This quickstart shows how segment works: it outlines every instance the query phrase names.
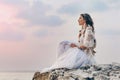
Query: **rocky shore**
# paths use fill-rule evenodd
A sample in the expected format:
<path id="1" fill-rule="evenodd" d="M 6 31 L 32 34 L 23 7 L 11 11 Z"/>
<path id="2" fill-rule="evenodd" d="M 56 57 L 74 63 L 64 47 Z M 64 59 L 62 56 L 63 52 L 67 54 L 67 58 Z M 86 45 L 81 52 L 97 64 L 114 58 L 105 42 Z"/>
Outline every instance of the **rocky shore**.
<path id="1" fill-rule="evenodd" d="M 36 72 L 35 73 L 33 77 L 33 80 L 120 80 L 120 64 L 118 63 L 113 63 L 111 64 L 100 64 L 89 66 L 87 65 L 78 69 L 73 69 L 61 68 L 52 70 L 49 72 L 44 73 Z"/>

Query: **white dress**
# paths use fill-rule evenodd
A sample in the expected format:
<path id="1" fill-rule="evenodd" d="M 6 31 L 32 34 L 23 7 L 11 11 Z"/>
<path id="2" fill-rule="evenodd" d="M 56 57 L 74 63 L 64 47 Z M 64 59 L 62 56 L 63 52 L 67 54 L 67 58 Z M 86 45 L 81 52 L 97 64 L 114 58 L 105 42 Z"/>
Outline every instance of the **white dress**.
<path id="1" fill-rule="evenodd" d="M 58 52 L 57 59 L 53 65 L 51 67 L 43 69 L 41 72 L 41 73 L 44 72 L 50 71 L 50 70 L 58 68 L 66 68 L 70 69 L 75 68 L 80 68 L 82 66 L 88 65 L 92 65 L 96 64 L 95 59 L 94 61 L 94 56 L 92 51 L 95 44 L 94 40 L 95 38 L 94 33 L 92 31 L 92 27 L 87 27 L 86 29 L 82 29 L 81 32 L 81 36 L 79 37 L 79 41 L 81 41 L 77 43 L 73 43 L 76 44 L 78 47 L 73 47 L 75 48 L 70 47 L 70 44 L 74 42 L 67 41 L 63 41 L 59 43 Z M 87 50 L 82 50 L 78 48 L 80 45 L 82 45 L 88 48 Z"/>

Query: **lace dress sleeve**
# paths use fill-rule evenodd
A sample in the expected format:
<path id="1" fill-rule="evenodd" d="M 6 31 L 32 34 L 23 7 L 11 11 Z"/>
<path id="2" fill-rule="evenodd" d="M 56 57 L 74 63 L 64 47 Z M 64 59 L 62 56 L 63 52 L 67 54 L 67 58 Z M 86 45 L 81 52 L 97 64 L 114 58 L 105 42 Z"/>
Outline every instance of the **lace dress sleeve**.
<path id="1" fill-rule="evenodd" d="M 92 47 L 90 48 L 94 47 L 95 43 L 95 41 L 94 43 L 95 38 L 94 34 L 92 30 L 92 27 L 87 27 L 85 33 L 83 43 L 83 45 L 88 48 Z"/>

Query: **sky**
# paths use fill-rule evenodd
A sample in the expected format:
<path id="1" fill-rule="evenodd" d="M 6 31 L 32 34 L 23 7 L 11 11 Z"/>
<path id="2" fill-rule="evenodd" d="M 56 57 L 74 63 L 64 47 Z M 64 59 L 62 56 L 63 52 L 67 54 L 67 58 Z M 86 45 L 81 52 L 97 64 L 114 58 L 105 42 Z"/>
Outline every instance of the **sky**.
<path id="1" fill-rule="evenodd" d="M 119 23 L 120 15 L 120 0 L 0 0 L 0 71 L 35 71 L 40 70 L 44 68 L 49 67 L 55 62 L 57 54 L 58 46 L 60 42 L 65 40 L 70 41 L 77 42 L 78 40 L 78 33 L 81 28 L 82 27 L 78 25 L 78 19 L 81 13 L 89 13 L 93 19 L 94 23 L 95 30 L 95 34 L 97 41 L 96 53 L 95 58 L 97 63 L 100 64 L 108 64 L 114 62 L 120 63 L 120 41 L 119 43 L 120 37 L 120 21 Z"/>

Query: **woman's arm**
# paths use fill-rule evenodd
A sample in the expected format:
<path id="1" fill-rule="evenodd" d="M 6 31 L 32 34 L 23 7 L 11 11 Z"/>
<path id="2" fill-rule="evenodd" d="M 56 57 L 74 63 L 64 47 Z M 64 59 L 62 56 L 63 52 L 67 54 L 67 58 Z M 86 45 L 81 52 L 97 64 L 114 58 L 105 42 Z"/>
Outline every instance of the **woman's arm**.
<path id="1" fill-rule="evenodd" d="M 72 44 L 69 46 L 73 47 L 77 47 L 83 50 L 89 48 L 89 47 L 93 47 L 94 45 L 94 34 L 92 30 L 92 27 L 87 27 L 85 33 L 83 41 L 83 45 L 79 46 L 74 43 L 70 43 Z"/>
<path id="2" fill-rule="evenodd" d="M 73 48 L 76 47 L 82 50 L 84 50 L 88 48 L 83 45 L 79 46 L 73 43 L 72 42 L 70 46 Z"/>
<path id="3" fill-rule="evenodd" d="M 94 46 L 94 33 L 93 34 L 92 27 L 87 27 L 85 32 L 85 36 L 84 36 L 83 45 L 82 46 L 83 48 L 86 47 L 86 48 L 93 47 Z M 84 47 L 83 47 L 84 46 Z"/>
<path id="4" fill-rule="evenodd" d="M 87 49 L 87 47 L 83 45 L 82 44 L 81 46 L 77 48 L 81 48 L 79 49 L 83 50 Z"/>
<path id="5" fill-rule="evenodd" d="M 76 47 L 82 50 L 86 49 L 88 47 L 82 46 L 84 45 L 80 46 L 76 45 L 75 43 L 71 43 L 70 45 L 72 48 Z"/>

